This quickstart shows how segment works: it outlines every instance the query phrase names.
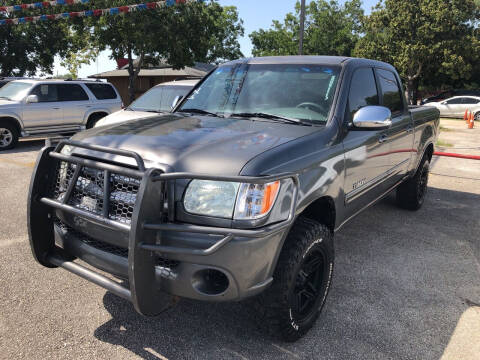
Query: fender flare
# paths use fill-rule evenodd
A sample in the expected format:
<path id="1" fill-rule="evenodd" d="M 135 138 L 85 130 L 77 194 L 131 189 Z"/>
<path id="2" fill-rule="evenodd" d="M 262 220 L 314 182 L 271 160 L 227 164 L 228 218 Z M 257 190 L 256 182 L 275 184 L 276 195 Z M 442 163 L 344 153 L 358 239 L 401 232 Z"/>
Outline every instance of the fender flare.
<path id="1" fill-rule="evenodd" d="M 0 120 L 5 120 L 10 121 L 14 123 L 18 130 L 19 135 L 21 135 L 21 134 L 24 129 L 23 123 L 20 118 L 15 114 L 4 114 L 0 113 Z"/>

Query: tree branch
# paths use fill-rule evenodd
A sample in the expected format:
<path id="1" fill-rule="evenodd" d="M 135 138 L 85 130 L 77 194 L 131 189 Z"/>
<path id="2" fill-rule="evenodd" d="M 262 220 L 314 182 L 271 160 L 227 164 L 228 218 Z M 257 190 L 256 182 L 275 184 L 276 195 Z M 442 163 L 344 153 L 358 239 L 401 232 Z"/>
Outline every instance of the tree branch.
<path id="1" fill-rule="evenodd" d="M 409 75 L 408 78 L 409 81 L 412 81 L 418 78 L 421 74 L 422 69 L 424 64 L 420 63 L 416 74 L 412 76 Z"/>

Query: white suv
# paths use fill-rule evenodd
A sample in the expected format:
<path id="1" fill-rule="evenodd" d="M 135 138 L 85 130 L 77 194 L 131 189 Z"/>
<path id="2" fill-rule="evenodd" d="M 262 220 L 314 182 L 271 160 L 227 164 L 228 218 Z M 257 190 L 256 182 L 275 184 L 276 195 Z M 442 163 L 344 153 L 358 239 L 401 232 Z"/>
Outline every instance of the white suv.
<path id="1" fill-rule="evenodd" d="M 98 120 L 121 109 L 122 101 L 116 89 L 109 83 L 94 81 L 48 80 L 27 80 L 11 81 L 0 89 L 0 151 L 13 148 L 20 137 L 37 136 L 77 132 L 94 126 Z"/>

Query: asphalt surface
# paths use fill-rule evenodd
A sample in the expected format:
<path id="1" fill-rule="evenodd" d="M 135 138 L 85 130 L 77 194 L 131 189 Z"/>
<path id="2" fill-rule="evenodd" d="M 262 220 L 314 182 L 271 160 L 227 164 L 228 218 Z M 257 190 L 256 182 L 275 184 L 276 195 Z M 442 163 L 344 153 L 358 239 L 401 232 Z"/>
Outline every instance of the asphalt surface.
<path id="1" fill-rule="evenodd" d="M 397 209 L 391 196 L 357 217 L 336 234 L 336 259 L 334 279 L 327 302 L 317 324 L 308 335 L 294 344 L 282 343 L 263 334 L 256 325 L 255 316 L 248 303 L 214 304 L 183 300 L 174 308 L 155 318 L 144 318 L 137 314 L 129 303 L 63 270 L 44 268 L 34 262 L 29 249 L 26 225 L 26 198 L 33 163 L 42 142 L 21 142 L 15 151 L 0 153 L 0 359 L 328 359 L 418 359 L 465 358 L 460 351 L 480 356 L 469 336 L 475 323 L 470 313 L 480 314 L 480 265 L 474 254 L 479 251 L 480 213 L 480 161 L 434 158 L 428 198 L 423 208 L 417 213 Z M 480 145 L 480 128 L 470 133 Z"/>

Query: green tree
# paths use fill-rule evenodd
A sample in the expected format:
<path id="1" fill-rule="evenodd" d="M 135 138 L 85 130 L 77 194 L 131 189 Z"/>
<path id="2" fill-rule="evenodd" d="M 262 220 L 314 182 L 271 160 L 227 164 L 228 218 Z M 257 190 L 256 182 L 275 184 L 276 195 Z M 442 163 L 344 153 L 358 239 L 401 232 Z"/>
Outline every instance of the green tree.
<path id="1" fill-rule="evenodd" d="M 65 57 L 70 53 L 75 53 L 87 44 L 89 36 L 82 31 L 75 30 L 82 22 L 78 19 L 70 20 L 42 21 L 35 23 L 29 23 L 14 25 L 0 25 L 0 76 L 33 76 L 39 72 L 52 74 L 55 56 Z M 81 5 L 71 5 L 67 7 L 58 6 L 40 9 L 27 9 L 9 14 L 0 12 L 0 19 L 23 17 L 58 13 L 66 11 L 82 11 L 85 7 Z M 7 6 L 22 3 L 22 1 L 14 0 L 6 0 L 3 5 Z"/>
<path id="2" fill-rule="evenodd" d="M 361 29 L 361 20 L 363 13 L 360 0 L 345 1 L 342 7 L 337 0 L 313 0 L 307 5 L 306 10 L 304 49 L 305 55 L 335 55 L 350 56 L 358 40 Z M 300 3 L 297 1 L 295 14 L 291 13 L 287 14 L 283 22 L 273 21 L 272 27 L 267 30 L 262 29 L 251 33 L 250 37 L 254 47 L 252 52 L 254 56 L 291 55 L 298 53 L 298 49 L 300 22 Z"/>
<path id="3" fill-rule="evenodd" d="M 420 84 L 427 86 L 447 84 L 463 83 L 471 79 L 478 67 L 480 52 L 480 41 L 477 23 L 479 16 L 479 9 L 474 0 L 412 0 L 406 1 L 387 0 L 379 2 L 372 13 L 364 19 L 364 35 L 357 44 L 354 54 L 358 56 L 376 59 L 391 63 L 396 67 L 405 84 L 408 100 L 412 103 L 416 103 L 417 91 Z"/>
<path id="4" fill-rule="evenodd" d="M 216 62 L 226 59 L 234 59 L 242 56 L 238 39 L 244 32 L 243 21 L 239 19 L 236 7 L 222 7 L 214 0 L 209 3 L 199 3 L 178 4 L 169 7 L 165 6 L 153 10 L 137 11 L 120 16 L 106 16 L 99 19 L 94 25 L 94 34 L 101 49 L 109 48 L 112 52 L 112 57 L 116 59 L 121 58 L 128 58 L 129 88 L 129 97 L 132 102 L 135 96 L 135 82 L 142 66 L 148 63 L 157 64 L 163 60 L 167 62 L 177 69 L 186 66 L 192 65 L 196 62 Z M 109 0 L 105 2 L 107 7 L 122 6 L 128 3 L 123 0 Z"/>

